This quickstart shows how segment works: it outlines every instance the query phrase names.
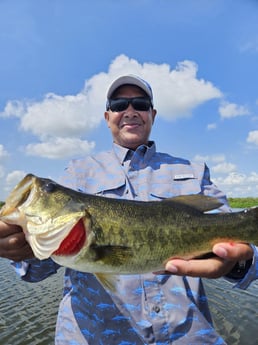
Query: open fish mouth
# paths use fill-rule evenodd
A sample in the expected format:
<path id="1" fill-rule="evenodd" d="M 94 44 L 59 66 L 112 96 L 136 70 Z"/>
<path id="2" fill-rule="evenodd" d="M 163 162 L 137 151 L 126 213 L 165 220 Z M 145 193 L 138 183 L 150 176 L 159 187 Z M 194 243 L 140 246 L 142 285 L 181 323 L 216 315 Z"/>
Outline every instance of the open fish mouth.
<path id="1" fill-rule="evenodd" d="M 86 239 L 86 221 L 83 220 L 84 212 L 80 210 L 74 213 L 74 217 L 68 217 L 63 211 L 54 211 L 53 203 L 41 201 L 43 194 L 50 195 L 55 192 L 57 184 L 53 181 L 46 179 L 38 179 L 30 173 L 21 180 L 10 194 L 1 210 L 1 220 L 7 223 L 20 225 L 23 229 L 24 234 L 32 249 L 35 256 L 40 259 L 45 259 L 49 257 L 54 253 L 56 255 L 74 255 L 79 252 L 85 243 Z M 50 208 L 52 213 L 49 216 Z"/>
<path id="2" fill-rule="evenodd" d="M 3 207 L 1 210 L 1 218 L 4 222 L 6 217 L 7 221 L 8 219 L 8 223 L 15 224 L 15 223 L 19 218 L 19 214 L 17 211 L 18 207 L 24 203 L 29 203 L 30 201 L 33 197 L 31 192 L 33 188 L 33 179 L 32 179 L 27 175 L 15 188 L 10 194 L 6 202 L 7 206 L 8 207 Z"/>

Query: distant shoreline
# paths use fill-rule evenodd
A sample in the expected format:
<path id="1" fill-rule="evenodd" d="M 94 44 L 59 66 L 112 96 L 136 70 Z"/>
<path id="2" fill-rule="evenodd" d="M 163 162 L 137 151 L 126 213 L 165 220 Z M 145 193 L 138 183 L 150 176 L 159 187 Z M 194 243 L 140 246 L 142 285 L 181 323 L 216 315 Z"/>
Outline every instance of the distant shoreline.
<path id="1" fill-rule="evenodd" d="M 256 198 L 250 197 L 247 197 L 243 198 L 228 198 L 229 203 L 232 208 L 245 208 L 254 206 L 258 206 L 258 197 Z"/>

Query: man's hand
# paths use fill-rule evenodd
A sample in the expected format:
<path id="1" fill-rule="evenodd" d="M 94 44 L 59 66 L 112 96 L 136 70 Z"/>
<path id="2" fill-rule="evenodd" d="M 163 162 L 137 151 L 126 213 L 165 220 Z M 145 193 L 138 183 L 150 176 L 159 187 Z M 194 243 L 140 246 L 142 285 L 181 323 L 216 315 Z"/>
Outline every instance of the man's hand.
<path id="1" fill-rule="evenodd" d="M 29 245 L 26 241 L 24 234 L 22 230 L 19 226 L 14 225 L 10 225 L 0 221 L 0 257 L 7 258 L 14 261 L 21 261 L 25 259 L 33 258 L 34 256 L 32 251 Z"/>
<path id="2" fill-rule="evenodd" d="M 245 261 L 252 259 L 253 255 L 253 249 L 247 244 L 238 243 L 232 242 L 227 243 L 219 243 L 213 246 L 213 252 L 216 256 L 206 259 L 197 259 L 187 260 L 177 259 L 173 259 L 167 262 L 166 266 L 166 270 L 176 275 L 185 276 L 199 277 L 206 278 L 218 278 L 229 274 L 237 262 L 244 260 Z"/>

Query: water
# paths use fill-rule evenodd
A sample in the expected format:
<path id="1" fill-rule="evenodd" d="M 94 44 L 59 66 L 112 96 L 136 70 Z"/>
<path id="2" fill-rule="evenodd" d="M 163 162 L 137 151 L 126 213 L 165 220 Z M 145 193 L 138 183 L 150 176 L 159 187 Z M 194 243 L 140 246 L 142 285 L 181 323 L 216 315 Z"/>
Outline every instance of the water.
<path id="1" fill-rule="evenodd" d="M 0 345 L 49 345 L 54 344 L 54 332 L 58 306 L 62 296 L 62 286 L 63 276 L 62 272 L 52 276 L 44 281 L 34 284 L 21 281 L 14 271 L 7 260 L 0 259 L 1 294 L 0 295 Z"/>
<path id="2" fill-rule="evenodd" d="M 218 279 L 216 280 L 204 280 L 211 310 L 213 317 L 215 327 L 220 335 L 222 335 L 229 345 L 258 345 L 258 281 L 254 282 L 247 290 L 232 289 L 232 285 L 223 279 Z"/>
<path id="3" fill-rule="evenodd" d="M 0 259 L 1 295 L 0 296 L 0 345 L 50 345 L 54 344 L 54 332 L 58 306 L 62 296 L 62 287 L 63 271 L 41 282 L 34 284 L 24 282 L 19 279 L 9 264 L 7 260 Z M 258 281 L 253 284 L 247 291 L 240 291 L 237 289 L 232 289 L 230 284 L 221 279 L 217 280 L 204 280 L 215 325 L 218 331 L 223 337 L 229 345 L 258 345 Z"/>

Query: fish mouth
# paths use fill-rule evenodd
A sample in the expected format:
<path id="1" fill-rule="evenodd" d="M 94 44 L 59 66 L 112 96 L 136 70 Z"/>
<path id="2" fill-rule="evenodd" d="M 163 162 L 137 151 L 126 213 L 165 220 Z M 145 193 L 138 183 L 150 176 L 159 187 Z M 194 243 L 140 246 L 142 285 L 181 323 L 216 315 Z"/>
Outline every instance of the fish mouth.
<path id="1" fill-rule="evenodd" d="M 58 249 L 53 252 L 52 255 L 61 256 L 65 256 L 74 255 L 78 253 L 81 250 L 85 243 L 86 239 L 86 233 L 84 225 L 83 219 L 80 219 L 71 230 L 68 235 L 64 238 L 60 245 Z"/>
<path id="2" fill-rule="evenodd" d="M 11 223 L 16 223 L 14 222 L 18 219 L 15 218 L 18 217 L 18 212 L 15 212 L 20 205 L 29 201 L 31 197 L 31 193 L 34 179 L 34 175 L 28 174 L 30 175 L 25 176 L 16 186 L 12 192 L 11 192 L 6 201 L 5 204 L 1 210 L 1 214 L 0 215 L 2 220 Z"/>

